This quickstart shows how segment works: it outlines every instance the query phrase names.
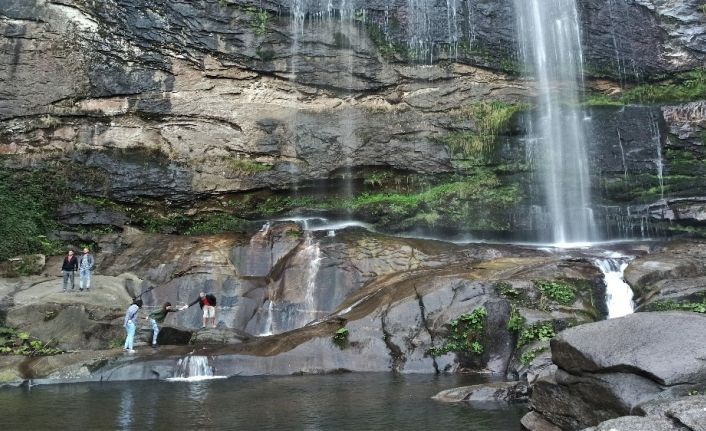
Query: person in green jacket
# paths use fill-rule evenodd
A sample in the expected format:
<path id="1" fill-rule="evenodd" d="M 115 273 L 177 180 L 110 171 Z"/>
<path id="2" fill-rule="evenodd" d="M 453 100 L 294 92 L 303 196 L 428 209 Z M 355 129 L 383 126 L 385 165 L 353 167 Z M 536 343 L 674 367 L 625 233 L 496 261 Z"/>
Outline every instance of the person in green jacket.
<path id="1" fill-rule="evenodd" d="M 160 331 L 158 324 L 162 324 L 166 318 L 167 314 L 170 312 L 174 312 L 181 311 L 176 307 L 172 307 L 171 302 L 165 302 L 162 307 L 152 312 L 146 317 L 150 322 L 152 330 L 153 330 L 152 347 L 155 348 L 157 347 L 157 338 Z"/>

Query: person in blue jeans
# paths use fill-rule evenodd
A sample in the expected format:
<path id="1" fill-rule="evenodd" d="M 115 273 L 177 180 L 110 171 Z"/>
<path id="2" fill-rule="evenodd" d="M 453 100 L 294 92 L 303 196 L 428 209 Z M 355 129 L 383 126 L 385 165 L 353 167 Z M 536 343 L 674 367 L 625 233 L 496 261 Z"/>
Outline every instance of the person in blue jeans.
<path id="1" fill-rule="evenodd" d="M 79 291 L 83 291 L 84 285 L 87 292 L 90 288 L 91 272 L 94 266 L 94 258 L 89 252 L 89 248 L 84 248 L 82 256 L 80 256 L 78 260 L 79 277 Z"/>
<path id="2" fill-rule="evenodd" d="M 63 292 L 66 293 L 67 291 L 67 284 L 70 278 L 71 284 L 71 289 L 73 292 L 75 285 L 74 281 L 75 273 L 78 269 L 78 261 L 72 250 L 68 250 L 67 254 L 63 261 L 62 265 L 63 281 Z"/>
<path id="3" fill-rule="evenodd" d="M 124 350 L 129 353 L 134 353 L 134 337 L 136 329 L 137 322 L 139 309 L 142 307 L 143 303 L 142 299 L 136 299 L 130 306 L 127 310 L 124 320 L 124 325 L 127 334 L 124 346 Z"/>
<path id="4" fill-rule="evenodd" d="M 157 338 L 160 331 L 158 324 L 163 323 L 166 317 L 169 312 L 175 312 L 180 311 L 180 309 L 172 306 L 170 302 L 165 302 L 162 307 L 152 312 L 146 317 L 150 322 L 153 333 L 152 342 L 152 347 L 155 348 L 157 347 Z"/>

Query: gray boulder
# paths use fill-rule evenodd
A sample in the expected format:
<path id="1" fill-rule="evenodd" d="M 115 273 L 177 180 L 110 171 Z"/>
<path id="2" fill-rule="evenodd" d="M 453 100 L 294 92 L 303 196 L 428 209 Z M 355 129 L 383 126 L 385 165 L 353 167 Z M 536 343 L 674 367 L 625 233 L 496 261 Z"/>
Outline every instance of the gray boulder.
<path id="1" fill-rule="evenodd" d="M 595 425 L 616 417 L 634 414 L 644 405 L 652 401 L 683 396 L 706 388 L 706 367 L 702 361 L 706 356 L 706 316 L 684 312 L 662 312 L 658 313 L 639 313 L 625 317 L 574 327 L 560 333 L 551 343 L 553 363 L 558 367 L 555 372 L 541 376 L 533 388 L 530 407 L 556 425 L 567 430 L 576 430 Z"/>

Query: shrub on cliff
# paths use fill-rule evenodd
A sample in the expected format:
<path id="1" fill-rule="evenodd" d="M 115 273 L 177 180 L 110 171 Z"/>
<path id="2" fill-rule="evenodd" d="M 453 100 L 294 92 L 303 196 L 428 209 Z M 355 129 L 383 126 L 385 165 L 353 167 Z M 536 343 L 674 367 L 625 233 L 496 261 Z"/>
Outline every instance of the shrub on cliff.
<path id="1" fill-rule="evenodd" d="M 0 239 L 0 260 L 4 260 L 14 256 L 39 252 L 43 253 L 54 252 L 54 244 L 46 240 L 45 235 L 56 226 L 54 211 L 66 188 L 66 180 L 57 175 L 52 175 L 45 171 L 38 171 L 31 173 L 0 170 Z"/>

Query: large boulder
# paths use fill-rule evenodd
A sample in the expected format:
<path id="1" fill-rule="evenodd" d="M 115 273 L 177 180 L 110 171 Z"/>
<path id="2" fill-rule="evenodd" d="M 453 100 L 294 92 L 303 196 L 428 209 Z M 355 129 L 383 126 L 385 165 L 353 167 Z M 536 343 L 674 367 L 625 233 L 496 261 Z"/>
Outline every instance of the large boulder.
<path id="1" fill-rule="evenodd" d="M 571 328 L 559 334 L 551 343 L 553 362 L 559 367 L 555 372 L 538 380 L 533 389 L 531 407 L 551 422 L 566 430 L 578 430 L 620 416 L 628 415 L 652 400 L 682 396 L 706 389 L 706 369 L 702 358 L 706 357 L 706 316 L 684 312 L 664 312 L 660 313 L 639 313 L 622 318 L 603 321 Z"/>
<path id="2" fill-rule="evenodd" d="M 706 244 L 702 241 L 691 240 L 672 242 L 662 247 L 655 252 L 637 258 L 629 264 L 625 271 L 625 280 L 635 291 L 638 311 L 674 307 L 674 305 L 687 302 L 694 303 L 702 302 L 706 292 L 706 267 L 702 264 L 706 254 Z"/>

